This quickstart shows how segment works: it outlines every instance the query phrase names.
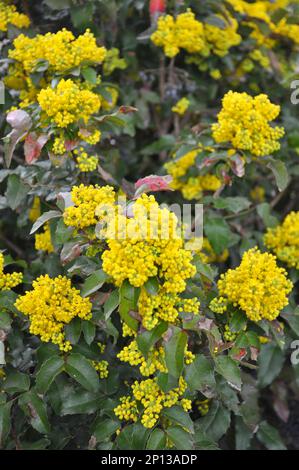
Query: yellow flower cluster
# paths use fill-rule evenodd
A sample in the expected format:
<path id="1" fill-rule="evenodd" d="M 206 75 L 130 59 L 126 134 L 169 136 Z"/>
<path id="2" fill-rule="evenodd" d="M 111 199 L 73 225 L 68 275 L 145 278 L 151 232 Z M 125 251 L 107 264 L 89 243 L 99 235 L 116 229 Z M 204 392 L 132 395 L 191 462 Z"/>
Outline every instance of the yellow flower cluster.
<path id="1" fill-rule="evenodd" d="M 21 283 L 23 279 L 23 274 L 19 272 L 15 272 L 6 274 L 4 272 L 4 257 L 2 253 L 0 251 L 0 291 L 5 291 L 10 290 L 14 287 L 15 287 Z"/>
<path id="2" fill-rule="evenodd" d="M 229 15 L 228 19 L 221 15 L 215 15 L 225 24 L 225 28 L 220 28 L 214 25 L 210 24 L 205 24 L 204 28 L 205 34 L 205 38 L 207 42 L 212 50 L 212 52 L 218 56 L 223 57 L 228 54 L 230 48 L 239 44 L 242 40 L 241 36 L 237 33 L 238 27 L 238 22 L 233 18 Z"/>
<path id="3" fill-rule="evenodd" d="M 252 30 L 251 37 L 256 40 L 258 44 L 271 48 L 275 45 L 278 40 L 273 37 L 283 36 L 292 40 L 295 44 L 299 44 L 299 26 L 296 24 L 288 23 L 287 20 L 288 12 L 277 22 L 272 20 L 272 15 L 279 9 L 286 9 L 290 4 L 295 3 L 288 0 L 277 0 L 273 2 L 270 0 L 250 2 L 242 0 L 228 0 L 235 10 L 248 18 L 248 20 L 244 21 L 244 25 L 248 25 Z M 260 28 L 258 23 L 253 21 L 254 20 L 261 21 L 266 24 L 272 33 L 272 37 L 265 36 L 262 28 Z"/>
<path id="4" fill-rule="evenodd" d="M 96 144 L 100 141 L 101 137 L 101 133 L 100 130 L 96 129 L 94 131 L 90 132 L 86 130 L 80 130 L 78 133 L 78 137 L 82 140 L 86 142 L 91 145 L 95 145 Z"/>
<path id="5" fill-rule="evenodd" d="M 74 153 L 76 156 L 77 162 L 77 166 L 81 172 L 88 172 L 93 171 L 97 169 L 98 162 L 98 158 L 95 156 L 89 156 L 87 152 L 85 151 L 83 147 L 78 148 L 80 149 L 76 149 L 75 148 Z"/>
<path id="6" fill-rule="evenodd" d="M 15 5 L 11 5 L 5 1 L 1 0 L 0 3 L 0 31 L 5 32 L 7 31 L 9 25 L 12 25 L 18 28 L 28 28 L 30 24 L 30 20 L 27 15 L 17 12 Z"/>
<path id="7" fill-rule="evenodd" d="M 261 319 L 274 320 L 288 303 L 288 296 L 293 286 L 292 282 L 288 280 L 286 271 L 282 268 L 278 267 L 276 263 L 276 257 L 268 253 L 261 253 L 257 248 L 253 248 L 244 253 L 241 263 L 236 269 L 230 269 L 224 274 L 222 274 L 218 284 L 218 288 L 220 296 L 219 301 L 219 306 L 225 310 L 225 300 L 244 311 L 249 319 L 253 321 L 260 321 Z M 216 300 L 210 308 L 218 306 Z M 213 311 L 217 311 L 216 307 Z"/>
<path id="8" fill-rule="evenodd" d="M 65 139 L 63 135 L 58 136 L 60 137 L 55 137 L 52 148 L 52 152 L 56 155 L 63 155 L 66 151 L 65 143 Z"/>
<path id="9" fill-rule="evenodd" d="M 208 412 L 210 407 L 210 399 L 206 399 L 202 400 L 197 400 L 196 403 L 199 413 L 200 411 L 201 416 L 205 416 Z"/>
<path id="10" fill-rule="evenodd" d="M 81 119 L 86 123 L 87 123 L 91 116 L 99 111 L 101 103 L 100 97 L 88 89 L 82 89 L 71 79 L 66 80 L 62 79 L 55 89 L 48 87 L 40 91 L 37 98 L 41 108 L 49 119 L 59 127 L 65 128 L 70 124 L 77 122 Z"/>
<path id="11" fill-rule="evenodd" d="M 182 116 L 183 115 L 184 115 L 188 108 L 190 104 L 190 102 L 186 97 L 182 97 L 172 108 L 172 112 L 176 113 Z"/>
<path id="12" fill-rule="evenodd" d="M 264 237 L 265 246 L 274 252 L 278 259 L 287 264 L 288 267 L 294 267 L 299 270 L 299 212 L 292 212 L 287 215 L 282 224 L 274 228 L 269 228 Z"/>
<path id="13" fill-rule="evenodd" d="M 180 49 L 184 49 L 190 53 L 200 53 L 206 49 L 204 34 L 204 27 L 202 23 L 196 20 L 194 13 L 189 9 L 187 12 L 180 14 L 175 18 L 169 15 L 161 16 L 159 17 L 156 31 L 152 34 L 151 39 L 156 46 L 164 47 L 164 54 L 169 57 L 174 57 L 179 53 Z"/>
<path id="14" fill-rule="evenodd" d="M 221 182 L 219 178 L 215 175 L 211 174 L 204 175 L 199 175 L 196 177 L 190 177 L 181 189 L 182 194 L 184 198 L 188 200 L 195 199 L 201 199 L 203 192 L 207 191 L 211 191 L 216 192 L 221 186 Z"/>
<path id="15" fill-rule="evenodd" d="M 284 135 L 284 129 L 281 127 L 271 127 L 269 122 L 274 120 L 279 114 L 280 110 L 280 106 L 272 104 L 266 94 L 261 94 L 253 98 L 245 92 L 241 93 L 230 91 L 224 97 L 222 101 L 222 108 L 218 116 L 218 123 L 212 124 L 213 137 L 217 143 L 230 143 L 234 148 L 248 151 L 255 156 L 264 156 L 279 149 L 281 144 L 277 140 Z"/>
<path id="16" fill-rule="evenodd" d="M 220 179 L 216 175 L 209 174 L 194 176 L 188 178 L 187 175 L 190 168 L 195 165 L 197 157 L 202 149 L 198 148 L 190 151 L 181 157 L 173 161 L 171 161 L 165 164 L 165 169 L 172 177 L 171 187 L 176 190 L 180 190 L 183 194 L 184 198 L 188 200 L 201 198 L 203 191 L 215 191 L 219 189 L 221 185 Z"/>
<path id="17" fill-rule="evenodd" d="M 37 64 L 41 61 L 47 61 L 49 67 L 47 72 L 52 73 L 63 73 L 82 64 L 99 64 L 103 62 L 106 54 L 106 48 L 97 46 L 95 36 L 88 30 L 82 35 L 75 38 L 72 32 L 64 29 L 55 33 L 48 32 L 44 35 L 39 34 L 32 38 L 26 36 L 22 34 L 17 37 L 13 42 L 14 48 L 9 51 L 9 57 L 19 63 L 26 75 L 34 71 Z"/>
<path id="18" fill-rule="evenodd" d="M 128 362 L 132 366 L 140 366 L 140 372 L 142 375 L 147 377 L 154 374 L 156 372 L 160 372 L 167 373 L 168 371 L 165 362 L 165 349 L 161 346 L 152 347 L 148 354 L 146 359 L 141 352 L 138 347 L 137 341 L 133 340 L 129 345 L 124 347 L 120 353 L 116 356 L 123 362 Z M 185 364 L 191 364 L 195 357 L 193 353 L 186 348 L 184 353 L 185 357 Z"/>
<path id="19" fill-rule="evenodd" d="M 230 342 L 235 340 L 237 335 L 235 332 L 231 331 L 229 325 L 226 324 L 225 327 L 224 334 L 223 332 L 223 337 L 225 341 L 229 341 Z"/>
<path id="20" fill-rule="evenodd" d="M 138 309 L 142 319 L 142 324 L 146 329 L 150 330 L 156 326 L 160 320 L 166 321 L 170 323 L 176 323 L 178 316 L 180 312 L 189 312 L 194 314 L 198 314 L 200 305 L 197 299 L 192 299 L 192 304 L 189 302 L 191 299 L 181 299 L 181 297 L 175 293 L 168 293 L 161 287 L 156 295 L 151 295 L 142 287 L 138 302 Z"/>
<path id="21" fill-rule="evenodd" d="M 135 201 L 132 207 L 133 217 L 128 217 L 116 212 L 108 224 L 107 236 L 108 249 L 102 254 L 103 269 L 113 280 L 116 286 L 120 286 L 127 279 L 134 287 L 142 287 L 152 277 L 159 276 L 160 284 L 158 295 L 154 296 L 148 296 L 146 290 L 142 289 L 139 302 L 140 311 L 147 328 L 151 329 L 157 323 L 158 319 L 151 316 L 158 307 L 160 318 L 171 321 L 176 313 L 174 305 L 178 301 L 176 294 L 183 292 L 186 286 L 186 280 L 195 274 L 195 268 L 192 264 L 192 254 L 184 248 L 184 242 L 180 234 L 177 217 L 166 208 L 161 209 L 153 196 L 143 195 Z M 113 238 L 109 235 L 113 234 Z"/>
<path id="22" fill-rule="evenodd" d="M 25 315 L 29 317 L 30 323 L 30 333 L 34 335 L 39 335 L 42 341 L 47 342 L 51 341 L 59 346 L 60 350 L 68 352 L 71 348 L 71 344 L 65 340 L 64 325 L 70 323 L 75 316 L 85 320 L 91 319 L 91 303 L 88 298 L 81 298 L 79 290 L 71 286 L 71 281 L 65 277 L 61 276 L 52 279 L 47 275 L 42 275 L 33 282 L 33 289 L 18 298 L 15 303 L 16 308 Z"/>
<path id="23" fill-rule="evenodd" d="M 152 428 L 156 423 L 163 408 L 167 408 L 177 404 L 182 406 L 187 411 L 191 409 L 191 400 L 181 398 L 186 391 L 187 385 L 183 377 L 180 377 L 178 387 L 165 393 L 161 390 L 157 383 L 157 379 L 148 379 L 140 382 L 136 381 L 131 387 L 133 397 L 122 397 L 120 400 L 121 404 L 117 406 L 114 410 L 117 417 L 122 420 L 131 420 L 136 422 L 139 416 L 138 407 L 139 402 L 143 407 L 141 418 L 141 422 L 145 428 Z"/>
<path id="24" fill-rule="evenodd" d="M 149 352 L 147 358 L 144 357 L 138 348 L 137 340 L 133 340 L 129 345 L 124 347 L 122 350 L 117 356 L 121 361 L 129 363 L 132 366 L 140 366 L 140 373 L 144 376 L 149 376 L 153 374 L 158 371 L 161 372 L 168 372 L 165 363 L 165 352 L 163 347 L 152 348 Z"/>
<path id="25" fill-rule="evenodd" d="M 71 196 L 74 206 L 71 206 L 66 209 L 63 215 L 65 224 L 79 229 L 83 229 L 99 222 L 100 217 L 96 215 L 96 209 L 100 207 L 107 208 L 113 204 L 115 200 L 114 188 L 107 186 L 101 187 L 92 185 L 86 186 L 82 184 L 79 186 L 74 186 L 71 192 Z"/>
<path id="26" fill-rule="evenodd" d="M 101 379 L 107 378 L 109 376 L 108 363 L 107 361 L 103 360 L 98 362 L 96 361 L 92 361 L 92 363 L 96 371 L 98 372 Z"/>
<path id="27" fill-rule="evenodd" d="M 35 249 L 38 250 L 44 251 L 48 253 L 50 253 L 54 252 L 54 247 L 52 243 L 51 234 L 51 232 L 49 224 L 45 224 L 44 229 L 43 227 L 43 232 L 35 235 Z"/>
<path id="28" fill-rule="evenodd" d="M 237 45 L 241 42 L 241 36 L 237 33 L 238 25 L 237 21 L 233 17 L 226 18 L 222 15 L 218 15 L 224 27 L 220 28 L 215 25 L 203 23 L 195 19 L 195 15 L 189 8 L 187 12 L 180 14 L 175 18 L 169 15 L 162 16 L 158 19 L 157 30 L 152 34 L 151 39 L 156 46 L 163 47 L 165 55 L 169 57 L 175 57 L 180 51 L 180 49 L 184 49 L 190 54 L 199 54 L 205 57 L 209 55 L 211 51 L 218 56 L 222 56 L 226 55 L 232 46 Z"/>

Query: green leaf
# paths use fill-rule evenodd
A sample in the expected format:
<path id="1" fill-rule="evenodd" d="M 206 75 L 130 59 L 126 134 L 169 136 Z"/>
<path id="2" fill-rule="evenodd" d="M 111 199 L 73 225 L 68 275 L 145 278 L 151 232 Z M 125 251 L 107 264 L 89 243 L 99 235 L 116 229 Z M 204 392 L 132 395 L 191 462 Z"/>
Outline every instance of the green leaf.
<path id="1" fill-rule="evenodd" d="M 85 391 L 79 391 L 77 390 L 70 394 L 63 400 L 61 411 L 62 416 L 66 415 L 85 414 L 92 414 L 102 406 L 103 398 L 101 395 Z"/>
<path id="2" fill-rule="evenodd" d="M 95 325 L 90 321 L 82 321 L 82 329 L 85 341 L 89 345 L 91 344 L 95 337 L 96 331 Z"/>
<path id="3" fill-rule="evenodd" d="M 5 330 L 3 331 L 8 331 L 10 330 L 12 321 L 13 321 L 11 317 L 7 312 L 3 311 L 1 312 L 0 313 L 0 329 Z"/>
<path id="4" fill-rule="evenodd" d="M 46 405 L 42 399 L 33 391 L 31 390 L 20 397 L 18 401 L 20 406 L 23 410 L 25 414 L 29 417 L 32 427 L 39 432 L 43 434 L 48 434 L 50 431 L 50 425 L 48 419 Z"/>
<path id="5" fill-rule="evenodd" d="M 13 174 L 8 177 L 7 188 L 5 194 L 7 201 L 8 206 L 13 210 L 17 209 L 23 201 L 30 190 L 30 186 L 24 183 L 18 175 Z"/>
<path id="6" fill-rule="evenodd" d="M 43 363 L 36 376 L 36 386 L 37 390 L 41 393 L 46 393 L 52 383 L 55 379 L 64 369 L 64 362 L 62 358 L 54 355 L 50 357 Z"/>
<path id="7" fill-rule="evenodd" d="M 99 389 L 99 380 L 97 372 L 91 364 L 85 357 L 78 353 L 73 353 L 68 356 L 65 366 L 65 371 L 75 380 L 79 383 L 87 390 L 91 392 L 97 392 Z"/>
<path id="8" fill-rule="evenodd" d="M 191 434 L 183 430 L 181 427 L 177 426 L 172 426 L 167 428 L 166 432 L 169 439 L 174 445 L 177 450 L 190 450 L 194 448 L 194 443 Z"/>
<path id="9" fill-rule="evenodd" d="M 284 362 L 284 355 L 280 348 L 273 342 L 266 344 L 261 348 L 260 353 L 258 357 L 258 363 L 259 367 L 258 372 L 258 382 L 260 387 L 263 388 L 272 383 L 275 378 L 277 377 L 281 370 Z"/>
<path id="10" fill-rule="evenodd" d="M 216 383 L 214 373 L 214 369 L 211 363 L 204 355 L 201 354 L 196 356 L 194 361 L 186 367 L 186 372 L 185 379 L 189 387 L 190 391 L 204 391 L 208 388 L 214 388 Z"/>
<path id="11" fill-rule="evenodd" d="M 193 422 L 188 413 L 180 406 L 173 406 L 170 408 L 164 408 L 162 415 L 169 419 L 172 423 L 173 424 L 178 424 L 189 431 L 190 433 L 194 433 L 194 427 Z"/>
<path id="12" fill-rule="evenodd" d="M 137 310 L 137 304 L 139 296 L 140 289 L 131 286 L 129 282 L 125 281 L 120 288 L 119 293 L 120 297 L 119 308 L 119 312 L 122 319 L 129 327 L 135 331 L 137 331 L 138 327 L 138 321 L 134 318 L 132 316 L 129 312 L 133 312 Z"/>
<path id="13" fill-rule="evenodd" d="M 203 263 L 199 256 L 200 255 L 195 255 L 193 259 L 193 263 L 195 264 L 197 272 L 205 277 L 210 281 L 213 282 L 215 278 L 216 274 L 216 270 L 214 269 L 208 264 Z"/>
<path id="14" fill-rule="evenodd" d="M 271 169 L 274 175 L 276 182 L 279 191 L 283 191 L 287 186 L 289 182 L 289 177 L 287 169 L 285 163 L 280 160 L 275 159 L 273 158 L 269 158 L 269 162 L 267 166 Z"/>
<path id="15" fill-rule="evenodd" d="M 178 377 L 181 375 L 184 365 L 184 354 L 185 348 L 187 344 L 187 334 L 176 327 L 172 328 L 173 333 L 171 339 L 165 343 L 165 358 L 166 366 L 168 370 L 169 374 L 173 375 L 174 377 Z"/>
<path id="16" fill-rule="evenodd" d="M 236 417 L 235 434 L 236 446 L 236 450 L 246 450 L 250 447 L 251 439 L 252 441 L 253 435 L 252 430 L 248 427 L 246 425 L 241 417 L 237 416 Z"/>
<path id="17" fill-rule="evenodd" d="M 243 331 L 247 324 L 247 318 L 245 314 L 243 312 L 239 311 L 235 311 L 232 316 L 229 323 L 229 327 L 232 332 L 238 332 Z"/>
<path id="18" fill-rule="evenodd" d="M 227 356 L 219 356 L 215 358 L 215 363 L 216 371 L 225 378 L 232 387 L 240 392 L 241 388 L 242 382 L 239 368 L 234 360 Z"/>
<path id="19" fill-rule="evenodd" d="M 82 69 L 82 75 L 86 81 L 94 85 L 98 84 L 97 83 L 97 74 L 96 70 L 91 67 L 87 67 Z"/>
<path id="20" fill-rule="evenodd" d="M 158 428 L 155 428 L 150 435 L 149 438 L 147 442 L 146 449 L 151 450 L 164 450 L 166 447 L 166 436 L 165 432 Z"/>
<path id="21" fill-rule="evenodd" d="M 206 416 L 200 419 L 197 423 L 199 429 L 207 434 L 207 436 L 217 442 L 226 432 L 230 425 L 230 412 L 225 408 L 216 400 L 214 400 L 210 409 Z"/>
<path id="22" fill-rule="evenodd" d="M 175 377 L 167 373 L 158 373 L 157 376 L 157 383 L 161 390 L 165 393 L 166 393 L 175 388 L 178 386 L 178 378 Z"/>
<path id="23" fill-rule="evenodd" d="M 145 428 L 139 423 L 134 423 L 136 424 L 129 425 L 123 428 L 120 434 L 118 435 L 117 440 L 118 448 L 121 450 L 142 450 L 146 448 L 147 440 L 151 431 Z"/>
<path id="24" fill-rule="evenodd" d="M 219 450 L 219 448 L 216 442 L 212 439 L 207 436 L 202 430 L 198 429 L 197 429 L 194 436 L 195 446 L 196 450 Z"/>
<path id="25" fill-rule="evenodd" d="M 153 278 L 149 278 L 147 282 L 144 285 L 145 288 L 149 295 L 157 295 L 160 286 L 158 281 L 157 277 L 151 277 Z"/>
<path id="26" fill-rule="evenodd" d="M 29 375 L 27 375 L 18 371 L 11 371 L 7 373 L 5 383 L 4 381 L 3 388 L 4 390 L 9 393 L 23 392 L 29 390 L 30 384 L 30 380 Z"/>
<path id="27" fill-rule="evenodd" d="M 52 210 L 42 214 L 36 221 L 33 225 L 31 231 L 30 230 L 30 235 L 31 235 L 37 231 L 40 227 L 50 220 L 54 218 L 57 218 L 62 216 L 62 214 L 60 211 Z"/>
<path id="28" fill-rule="evenodd" d="M 266 227 L 272 228 L 278 225 L 278 219 L 272 215 L 271 214 L 271 207 L 268 203 L 264 202 L 266 203 L 262 203 L 257 206 L 257 212 L 263 221 Z"/>
<path id="29" fill-rule="evenodd" d="M 98 442 L 102 442 L 108 438 L 113 434 L 117 431 L 116 430 L 120 428 L 120 423 L 118 420 L 114 420 L 109 418 L 105 419 L 101 418 L 100 419 L 98 423 L 95 427 L 93 431 L 93 436 L 94 434 Z"/>
<path id="30" fill-rule="evenodd" d="M 108 278 L 107 274 L 102 270 L 97 270 L 91 275 L 86 279 L 81 289 L 81 295 L 82 297 L 86 297 L 92 294 L 101 288 Z"/>
<path id="31" fill-rule="evenodd" d="M 294 311 L 294 313 L 288 312 L 290 311 L 284 312 L 282 312 L 281 315 L 286 321 L 289 325 L 290 327 L 297 336 L 299 336 L 299 307 L 297 307 Z"/>
<path id="32" fill-rule="evenodd" d="M 1 403 L 0 406 L 0 449 L 2 448 L 6 438 L 10 430 L 11 423 L 10 416 L 10 411 L 12 403 L 13 402 L 8 402 L 10 403 Z"/>
<path id="33" fill-rule="evenodd" d="M 207 219 L 205 223 L 204 228 L 205 233 L 215 252 L 219 255 L 230 245 L 232 234 L 229 226 L 223 218 L 214 217 L 216 218 L 211 218 Z"/>
<path id="34" fill-rule="evenodd" d="M 282 441 L 278 431 L 272 426 L 265 421 L 264 421 L 260 423 L 259 428 L 257 433 L 257 437 L 268 450 L 287 450 L 286 447 Z"/>
<path id="35" fill-rule="evenodd" d="M 155 328 L 149 331 L 145 331 L 137 336 L 136 340 L 138 345 L 139 350 L 140 350 L 145 357 L 147 356 L 150 350 L 154 345 L 155 343 L 161 339 L 162 335 L 166 332 L 168 328 L 168 324 L 165 322 L 160 322 Z"/>
<path id="36" fill-rule="evenodd" d="M 119 291 L 116 289 L 110 294 L 107 300 L 104 305 L 104 310 L 105 320 L 107 320 L 111 315 L 114 310 L 118 307 L 120 299 L 119 298 Z"/>
<path id="37" fill-rule="evenodd" d="M 83 30 L 85 29 L 92 24 L 93 20 L 94 8 L 94 4 L 85 2 L 85 4 L 76 6 L 74 5 L 73 4 L 71 10 L 70 8 L 71 20 L 73 24 L 76 29 Z"/>
<path id="38" fill-rule="evenodd" d="M 219 197 L 215 199 L 214 200 L 214 207 L 218 209 L 225 209 L 230 211 L 234 213 L 238 213 L 249 208 L 251 204 L 251 203 L 247 198 L 243 197 L 231 197 L 223 198 Z"/>
<path id="39" fill-rule="evenodd" d="M 227 24 L 226 21 L 219 16 L 211 14 L 204 19 L 204 23 L 209 24 L 223 30 L 227 28 Z"/>
<path id="40" fill-rule="evenodd" d="M 71 322 L 64 327 L 64 328 L 66 335 L 66 339 L 71 342 L 70 343 L 74 345 L 77 344 L 81 335 L 81 330 L 82 328 L 81 323 L 81 319 L 77 317 L 75 317 Z"/>

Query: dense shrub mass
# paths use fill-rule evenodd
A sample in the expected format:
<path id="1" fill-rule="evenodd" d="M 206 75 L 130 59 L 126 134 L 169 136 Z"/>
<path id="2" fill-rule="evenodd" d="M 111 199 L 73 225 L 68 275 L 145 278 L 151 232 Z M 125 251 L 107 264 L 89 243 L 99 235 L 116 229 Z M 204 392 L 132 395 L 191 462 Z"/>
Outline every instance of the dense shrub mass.
<path id="1" fill-rule="evenodd" d="M 224 0 L 213 1 L 117 0 L 106 1 L 44 0 L 40 2 L 0 0 L 0 71 L 2 84 L 0 202 L 0 448 L 9 449 L 291 449 L 298 448 L 294 426 L 298 421 L 299 371 L 296 349 L 299 332 L 298 282 L 299 278 L 299 144 L 296 78 L 299 54 L 299 2 L 290 0 L 262 1 Z M 196 232 L 200 219 L 197 203 L 203 206 L 203 232 Z M 179 211 L 191 207 L 189 222 L 183 221 Z"/>

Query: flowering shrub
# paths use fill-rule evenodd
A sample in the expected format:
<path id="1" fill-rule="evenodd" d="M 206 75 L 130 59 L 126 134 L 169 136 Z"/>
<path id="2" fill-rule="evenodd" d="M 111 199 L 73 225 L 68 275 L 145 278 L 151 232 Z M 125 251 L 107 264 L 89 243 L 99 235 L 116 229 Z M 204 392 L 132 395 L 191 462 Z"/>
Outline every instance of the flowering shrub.
<path id="1" fill-rule="evenodd" d="M 289 100 L 298 61 L 298 7 L 289 0 L 248 2 L 241 0 L 163 2 L 158 0 L 99 2 L 45 2 L 0 2 L 1 79 L 5 89 L 1 115 L 0 174 L 0 449 L 184 449 L 298 449 L 296 437 L 285 428 L 295 423 L 298 394 L 298 365 L 291 352 L 298 333 L 299 204 L 298 199 L 299 151 L 298 110 Z M 183 218 L 187 207 L 189 219 Z"/>

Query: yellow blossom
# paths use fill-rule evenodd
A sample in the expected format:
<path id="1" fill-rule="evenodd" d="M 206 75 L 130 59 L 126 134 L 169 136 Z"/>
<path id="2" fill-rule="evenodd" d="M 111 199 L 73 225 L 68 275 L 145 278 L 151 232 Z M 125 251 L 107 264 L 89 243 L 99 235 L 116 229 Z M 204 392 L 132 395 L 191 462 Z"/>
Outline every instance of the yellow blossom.
<path id="1" fill-rule="evenodd" d="M 288 296 L 293 286 L 292 282 L 288 280 L 286 271 L 282 268 L 278 267 L 276 263 L 276 257 L 268 253 L 261 253 L 257 248 L 253 248 L 244 253 L 241 263 L 237 268 L 228 270 L 225 274 L 222 274 L 218 284 L 218 288 L 220 296 L 226 299 L 230 303 L 244 311 L 249 319 L 253 321 L 258 321 L 262 319 L 273 320 L 278 316 L 280 312 L 288 303 Z"/>
<path id="2" fill-rule="evenodd" d="M 190 104 L 190 102 L 186 97 L 182 97 L 172 108 L 172 112 L 176 113 L 180 115 L 184 115 L 188 108 Z"/>
<path id="3" fill-rule="evenodd" d="M 264 237 L 264 241 L 267 248 L 274 252 L 278 259 L 287 264 L 288 267 L 293 267 L 299 270 L 299 212 L 292 212 L 287 215 L 282 224 L 276 227 L 268 229 Z"/>
<path id="4" fill-rule="evenodd" d="M 18 28 L 28 28 L 30 24 L 30 20 L 28 16 L 24 14 L 17 12 L 16 6 L 8 3 L 4 1 L 0 1 L 0 31 L 6 32 L 9 26 L 12 25 Z"/>
<path id="5" fill-rule="evenodd" d="M 134 383 L 131 387 L 133 397 L 122 397 L 120 400 L 121 404 L 114 409 L 115 414 L 119 419 L 129 421 L 137 421 L 139 415 L 138 408 L 138 404 L 142 405 L 143 409 L 141 416 L 141 422 L 145 428 L 152 428 L 158 421 L 161 411 L 165 408 L 171 407 L 177 404 L 183 407 L 185 411 L 191 410 L 191 401 L 183 397 L 187 387 L 187 385 L 183 377 L 179 377 L 179 386 L 166 393 L 162 391 L 158 385 L 156 378 L 152 379 L 147 379 L 140 382 L 136 381 Z"/>
<path id="6" fill-rule="evenodd" d="M 99 96 L 87 89 L 82 89 L 71 79 L 66 80 L 62 79 L 55 88 L 48 87 L 40 91 L 37 98 L 41 108 L 50 119 L 50 121 L 54 123 L 59 127 L 63 128 L 81 119 L 86 123 L 88 122 L 91 116 L 99 111 L 101 103 Z"/>
<path id="7" fill-rule="evenodd" d="M 98 372 L 101 379 L 107 378 L 109 375 L 108 366 L 108 362 L 104 360 L 98 362 L 96 361 L 92 361 L 92 363 L 96 371 Z"/>
<path id="8" fill-rule="evenodd" d="M 224 97 L 222 101 L 222 109 L 218 115 L 218 123 L 213 124 L 212 129 L 213 133 L 213 137 L 217 143 L 229 143 L 236 149 L 249 151 L 254 156 L 264 156 L 280 149 L 280 144 L 277 140 L 282 137 L 285 130 L 281 127 L 271 127 L 269 123 L 277 117 L 280 111 L 280 107 L 271 103 L 267 95 L 261 94 L 253 98 L 245 92 L 241 93 L 230 91 Z"/>
<path id="9" fill-rule="evenodd" d="M 52 243 L 51 234 L 51 232 L 49 224 L 45 224 L 43 231 L 44 232 L 35 235 L 35 249 L 38 250 L 44 251 L 48 253 L 50 253 L 54 252 L 54 247 Z"/>
<path id="10" fill-rule="evenodd" d="M 98 186 L 85 186 L 82 184 L 79 186 L 74 186 L 71 192 L 71 196 L 74 206 L 71 206 L 66 209 L 63 215 L 65 224 L 71 226 L 82 229 L 96 224 L 100 219 L 96 214 L 96 210 L 98 206 L 108 206 L 114 203 L 115 197 L 114 189 L 109 186 L 100 187 Z"/>
<path id="11" fill-rule="evenodd" d="M 19 272 L 7 273 L 6 275 L 4 272 L 4 257 L 2 253 L 0 251 L 0 291 L 5 291 L 10 290 L 18 285 L 22 282 L 23 278 L 23 274 Z"/>
<path id="12" fill-rule="evenodd" d="M 189 8 L 188 11 L 179 15 L 175 18 L 169 15 L 161 16 L 159 17 L 156 31 L 152 34 L 151 39 L 156 46 L 163 47 L 165 55 L 169 57 L 174 57 L 179 53 L 180 49 L 184 49 L 190 53 L 198 53 L 203 52 L 206 48 L 204 37 L 204 27 L 202 23 L 196 20 L 194 13 Z"/>
<path id="13" fill-rule="evenodd" d="M 49 275 L 43 275 L 32 282 L 33 289 L 26 292 L 23 296 L 19 296 L 15 303 L 16 308 L 25 315 L 29 317 L 30 325 L 29 329 L 31 334 L 40 336 L 42 341 L 57 344 L 62 351 L 67 351 L 71 349 L 70 342 L 65 340 L 64 325 L 70 323 L 73 318 L 78 317 L 84 320 L 91 319 L 91 303 L 88 298 L 81 298 L 79 290 L 71 286 L 71 281 L 65 277 L 61 276 L 54 278 L 50 278 Z"/>

